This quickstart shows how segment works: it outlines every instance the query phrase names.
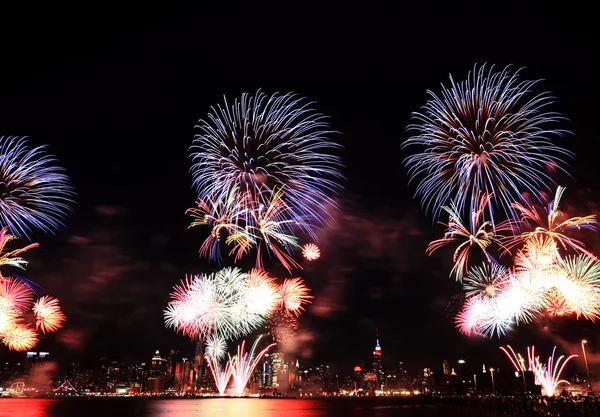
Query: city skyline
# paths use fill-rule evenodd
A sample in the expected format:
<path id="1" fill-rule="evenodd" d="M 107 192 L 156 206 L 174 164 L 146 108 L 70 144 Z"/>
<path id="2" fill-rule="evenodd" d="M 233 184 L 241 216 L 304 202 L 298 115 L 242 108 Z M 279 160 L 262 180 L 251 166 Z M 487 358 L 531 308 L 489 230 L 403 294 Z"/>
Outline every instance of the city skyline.
<path id="1" fill-rule="evenodd" d="M 298 338 L 286 349 L 301 360 L 336 364 L 338 368 L 353 369 L 362 352 L 372 352 L 374 329 L 381 329 L 383 352 L 395 352 L 415 369 L 468 357 L 480 364 L 490 354 L 501 362 L 500 344 L 558 346 L 566 353 L 578 352 L 580 339 L 590 339 L 590 367 L 600 365 L 594 324 L 574 319 L 546 320 L 518 327 L 514 333 L 500 339 L 464 338 L 445 317 L 449 300 L 462 289 L 450 276 L 451 250 L 426 256 L 427 243 L 443 234 L 443 229 L 421 210 L 401 161 L 409 154 L 401 148 L 412 113 L 426 102 L 426 89 L 434 90 L 452 74 L 461 79 L 479 62 L 520 68 L 527 79 L 543 79 L 542 86 L 557 96 L 553 108 L 566 116 L 565 128 L 574 133 L 556 141 L 576 153 L 570 168 L 574 177 L 566 182 L 569 207 L 582 206 L 597 214 L 599 172 L 594 170 L 598 131 L 593 107 L 599 92 L 594 73 L 595 52 L 590 25 L 578 24 L 580 18 L 547 5 L 521 5 L 515 13 L 528 24 L 507 23 L 505 15 L 489 16 L 491 25 L 509 24 L 512 30 L 485 40 L 457 27 L 468 48 L 439 44 L 447 27 L 446 16 L 434 16 L 428 24 L 429 37 L 418 37 L 424 29 L 409 16 L 428 16 L 427 7 L 415 6 L 402 16 L 354 9 L 321 18 L 304 39 L 275 39 L 265 28 L 258 38 L 273 39 L 267 55 L 240 65 L 229 49 L 213 42 L 220 29 L 210 16 L 228 13 L 219 7 L 149 9 L 132 21 L 139 11 L 98 11 L 112 24 L 110 30 L 101 25 L 57 18 L 57 25 L 40 20 L 31 25 L 30 36 L 16 39 L 6 52 L 5 80 L 0 107 L 4 115 L 0 135 L 26 135 L 34 146 L 46 145 L 65 168 L 78 194 L 73 214 L 55 236 L 34 235 L 41 247 L 29 252 L 26 276 L 60 299 L 68 321 L 56 335 L 44 336 L 36 348 L 87 361 L 102 355 L 139 359 L 146 348 L 183 350 L 192 345 L 189 339 L 164 327 L 163 313 L 172 287 L 189 274 L 214 272 L 218 267 L 197 255 L 207 230 L 187 228 L 190 220 L 184 214 L 197 198 L 191 187 L 189 152 L 198 119 L 204 118 L 214 104 L 262 89 L 268 94 L 293 91 L 308 98 L 336 130 L 346 177 L 330 227 L 319 231 L 321 257 L 298 272 L 310 287 L 314 299 L 299 320 Z M 267 269 L 279 278 L 294 277 L 273 260 L 266 260 Z M 476 16 L 465 7 L 457 7 L 452 16 Z M 263 62 L 295 62 L 283 69 Z M 435 40 L 435 54 L 420 53 L 431 46 L 430 37 Z M 241 26 L 246 18 L 234 15 L 232 26 Z M 599 248 L 597 235 L 588 240 L 590 248 Z M 254 264 L 248 260 L 235 264 L 247 270 Z M 2 347 L 0 358 L 17 356 Z M 269 22 L 268 13 L 256 18 Z M 333 40 L 336 32 L 343 33 L 342 39 Z M 489 48 L 489 43 L 511 47 Z M 383 354 L 383 366 L 392 359 Z M 6 25 L 7 34 L 17 29 Z"/>

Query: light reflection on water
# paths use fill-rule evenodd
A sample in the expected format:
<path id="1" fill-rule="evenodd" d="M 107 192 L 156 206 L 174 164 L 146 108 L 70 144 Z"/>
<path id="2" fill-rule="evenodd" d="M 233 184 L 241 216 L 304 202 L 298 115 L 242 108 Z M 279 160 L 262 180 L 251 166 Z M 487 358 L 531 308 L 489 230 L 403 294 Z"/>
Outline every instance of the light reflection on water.
<path id="1" fill-rule="evenodd" d="M 409 406 L 406 402 L 382 399 L 264 399 L 238 398 L 172 399 L 116 398 L 79 398 L 56 399 L 0 399 L 0 417 L 146 417 L 317 417 L 433 417 L 438 415 L 434 407 Z M 439 415 L 448 415 L 442 411 Z"/>

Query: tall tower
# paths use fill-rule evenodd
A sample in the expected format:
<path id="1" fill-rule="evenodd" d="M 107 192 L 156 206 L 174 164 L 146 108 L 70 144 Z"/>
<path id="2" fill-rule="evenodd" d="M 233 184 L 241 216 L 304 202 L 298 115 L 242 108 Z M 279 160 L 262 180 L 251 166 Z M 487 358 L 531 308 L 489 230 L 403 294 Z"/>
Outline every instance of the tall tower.
<path id="1" fill-rule="evenodd" d="M 372 366 L 372 370 L 377 376 L 379 383 L 379 388 L 384 378 L 383 372 L 382 355 L 382 350 L 379 341 L 379 334 L 377 328 L 376 337 L 376 345 L 373 352 Z"/>

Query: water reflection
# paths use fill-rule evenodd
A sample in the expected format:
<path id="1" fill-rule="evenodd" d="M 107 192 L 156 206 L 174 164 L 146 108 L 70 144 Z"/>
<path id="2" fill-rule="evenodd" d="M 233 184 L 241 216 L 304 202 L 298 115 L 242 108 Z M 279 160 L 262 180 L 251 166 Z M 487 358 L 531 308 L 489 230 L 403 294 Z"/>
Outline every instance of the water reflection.
<path id="1" fill-rule="evenodd" d="M 2 398 L 0 401 L 0 417 L 45 417 L 49 415 L 48 410 L 53 404 L 60 400 L 46 399 L 32 399 L 10 398 Z"/>
<path id="2" fill-rule="evenodd" d="M 392 399 L 268 399 L 246 398 L 166 399 L 131 398 L 89 398 L 80 397 L 60 399 L 0 399 L 0 417 L 173 417 L 383 417 L 432 417 L 437 415 L 435 408 L 422 406 L 418 404 Z"/>

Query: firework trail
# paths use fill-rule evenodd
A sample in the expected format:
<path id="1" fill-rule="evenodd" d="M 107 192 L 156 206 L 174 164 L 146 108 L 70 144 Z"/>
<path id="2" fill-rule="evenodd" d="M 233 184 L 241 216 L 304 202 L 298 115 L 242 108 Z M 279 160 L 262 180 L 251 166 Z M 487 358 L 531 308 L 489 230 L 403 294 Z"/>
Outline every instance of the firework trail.
<path id="1" fill-rule="evenodd" d="M 527 204 L 521 191 L 527 191 L 535 195 L 539 189 L 546 189 L 551 180 L 545 171 L 547 165 L 563 164 L 561 157 L 570 157 L 572 153 L 552 143 L 552 137 L 561 136 L 565 131 L 547 128 L 563 119 L 560 115 L 546 110 L 554 99 L 549 93 L 531 94 L 538 81 L 519 81 L 519 70 L 512 73 L 508 67 L 496 72 L 492 66 L 488 69 L 484 66 L 475 66 L 465 82 L 458 83 L 450 76 L 450 88 L 442 87 L 441 97 L 428 90 L 429 99 L 421 111 L 413 113 L 414 123 L 408 126 L 408 132 L 414 133 L 401 146 L 418 148 L 419 152 L 405 159 L 404 164 L 407 168 L 412 182 L 418 182 L 416 193 L 426 211 L 438 218 L 442 208 L 451 200 L 455 202 L 457 210 L 461 212 L 470 203 L 470 212 L 475 211 L 473 206 L 481 194 L 493 194 L 494 198 L 487 202 L 486 207 L 490 220 L 494 220 L 494 207 L 500 207 L 509 218 L 516 217 L 512 202 L 517 201 Z"/>
<path id="2" fill-rule="evenodd" d="M 237 355 L 229 359 L 233 370 L 232 374 L 236 390 L 237 396 L 243 396 L 247 383 L 253 371 L 261 359 L 268 351 L 272 347 L 276 345 L 276 343 L 269 344 L 266 348 L 256 354 L 255 353 L 258 344 L 262 336 L 259 336 L 255 341 L 248 353 L 244 351 L 245 345 L 245 340 L 237 349 Z"/>
<path id="3" fill-rule="evenodd" d="M 537 356 L 535 366 L 533 369 L 537 379 L 538 379 L 546 395 L 551 396 L 555 395 L 557 389 L 560 384 L 569 384 L 569 382 L 565 380 L 561 380 L 560 377 L 567 363 L 572 359 L 578 357 L 578 355 L 571 355 L 565 359 L 565 355 L 561 355 L 555 362 L 555 353 L 556 347 L 554 347 L 552 354 L 549 358 L 547 364 L 541 364 Z M 561 361 L 564 359 L 561 367 Z"/>
<path id="4" fill-rule="evenodd" d="M 319 259 L 321 254 L 320 251 L 319 247 L 313 243 L 307 243 L 309 244 L 305 244 L 302 248 L 302 253 L 303 257 L 309 261 L 311 261 Z"/>
<path id="5" fill-rule="evenodd" d="M 220 396 L 224 396 L 226 390 L 230 380 L 233 373 L 232 363 L 231 360 L 226 362 L 224 369 L 222 369 L 217 359 L 213 358 L 208 358 L 208 366 L 214 379 L 216 386 Z"/>
<path id="6" fill-rule="evenodd" d="M 224 358 L 226 354 L 226 341 L 222 338 L 215 335 L 211 335 L 205 340 L 206 351 L 205 356 L 207 360 L 209 368 L 213 377 L 220 396 L 223 396 L 231 377 L 233 369 L 232 369 L 230 361 L 226 362 L 224 370 L 220 365 L 220 360 Z"/>
<path id="7" fill-rule="evenodd" d="M 28 239 L 35 228 L 45 233 L 52 233 L 63 227 L 62 222 L 70 210 L 73 203 L 74 190 L 64 170 L 55 165 L 56 158 L 46 153 L 45 147 L 29 148 L 26 138 L 8 136 L 1 136 L 0 141 L 0 225 L 8 227 L 13 234 L 24 239 Z"/>

